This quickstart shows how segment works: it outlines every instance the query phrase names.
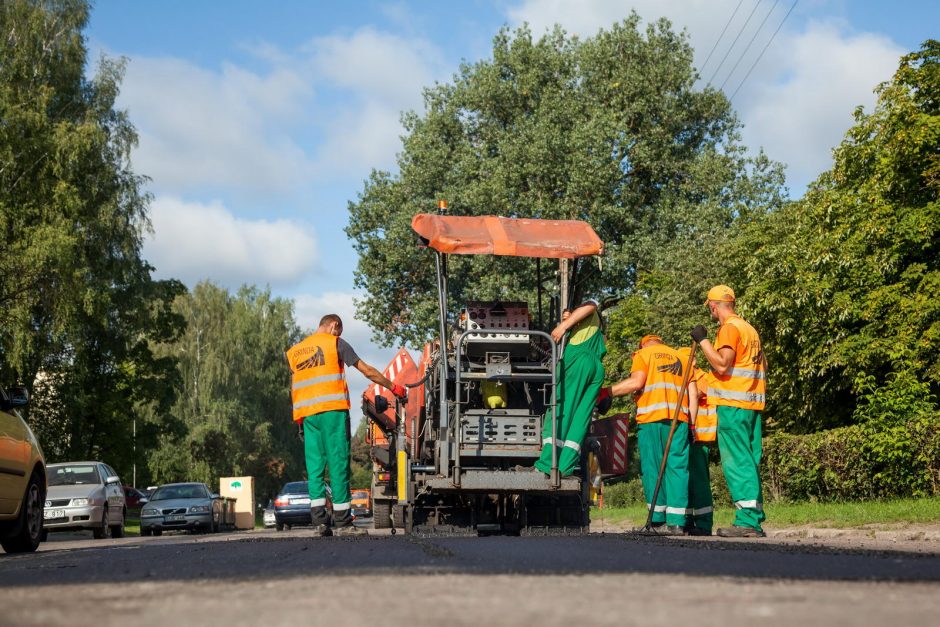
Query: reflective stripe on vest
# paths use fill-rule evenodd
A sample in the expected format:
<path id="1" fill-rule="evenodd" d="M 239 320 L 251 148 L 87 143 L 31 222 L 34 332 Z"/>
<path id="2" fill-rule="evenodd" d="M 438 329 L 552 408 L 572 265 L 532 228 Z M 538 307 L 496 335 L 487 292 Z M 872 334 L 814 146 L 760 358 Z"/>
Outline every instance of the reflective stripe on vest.
<path id="1" fill-rule="evenodd" d="M 655 344 L 641 349 L 635 354 L 637 360 L 642 360 L 646 368 L 646 382 L 637 401 L 637 422 L 641 424 L 666 420 L 671 420 L 680 401 L 679 395 L 683 382 L 684 363 L 676 350 L 664 344 Z M 679 415 L 680 422 L 687 422 L 689 413 L 687 395 L 683 395 L 681 402 L 682 410 Z"/>
<path id="2" fill-rule="evenodd" d="M 766 365 L 759 336 L 751 325 L 735 314 L 724 322 L 738 331 L 739 339 L 735 348 L 735 360 L 730 371 L 727 375 L 714 374 L 708 391 L 709 401 L 717 405 L 729 406 L 758 411 L 764 409 L 766 398 Z"/>
<path id="3" fill-rule="evenodd" d="M 302 421 L 305 417 L 329 411 L 349 410 L 350 406 L 348 390 L 344 374 L 344 368 L 337 351 L 338 336 L 316 332 L 288 350 L 287 357 L 292 373 L 292 383 L 291 390 L 293 417 L 294 421 Z"/>

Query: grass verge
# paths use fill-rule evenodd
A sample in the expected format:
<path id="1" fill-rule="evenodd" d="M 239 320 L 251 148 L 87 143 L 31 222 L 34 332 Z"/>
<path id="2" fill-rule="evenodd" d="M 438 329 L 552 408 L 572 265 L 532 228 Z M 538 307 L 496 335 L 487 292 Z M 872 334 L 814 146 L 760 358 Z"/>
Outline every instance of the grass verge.
<path id="1" fill-rule="evenodd" d="M 792 503 L 773 503 L 765 504 L 767 519 L 766 526 L 772 528 L 807 526 L 821 528 L 849 528 L 873 525 L 896 526 L 900 525 L 940 523 L 940 496 L 927 498 L 833 503 L 810 502 Z M 647 512 L 644 505 L 634 505 L 621 508 L 606 508 L 602 510 L 591 510 L 592 520 L 598 522 L 603 520 L 609 523 L 639 526 L 645 522 Z M 715 526 L 725 526 L 731 524 L 733 517 L 733 509 L 718 507 L 715 512 Z"/>

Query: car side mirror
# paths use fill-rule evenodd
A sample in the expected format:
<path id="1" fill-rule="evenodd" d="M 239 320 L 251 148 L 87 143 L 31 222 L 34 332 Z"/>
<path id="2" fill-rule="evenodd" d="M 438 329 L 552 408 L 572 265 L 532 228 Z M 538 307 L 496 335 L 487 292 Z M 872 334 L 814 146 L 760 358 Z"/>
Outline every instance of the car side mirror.
<path id="1" fill-rule="evenodd" d="M 116 476 L 112 476 L 107 478 L 105 482 L 107 485 L 111 485 L 120 483 L 120 478 Z"/>
<path id="2" fill-rule="evenodd" d="M 7 391 L 9 398 L 9 406 L 13 408 L 26 406 L 29 402 L 29 394 L 27 388 L 23 387 L 11 387 Z"/>
<path id="3" fill-rule="evenodd" d="M 149 501 L 149 499 L 145 497 L 141 497 L 138 501 L 138 503 L 142 505 L 148 503 Z"/>
<path id="4" fill-rule="evenodd" d="M 389 406 L 388 400 L 384 396 L 376 395 L 374 403 L 376 412 L 380 414 L 384 413 L 388 410 Z"/>
<path id="5" fill-rule="evenodd" d="M 210 496 L 211 499 L 217 499 L 221 498 L 219 493 L 211 493 Z"/>

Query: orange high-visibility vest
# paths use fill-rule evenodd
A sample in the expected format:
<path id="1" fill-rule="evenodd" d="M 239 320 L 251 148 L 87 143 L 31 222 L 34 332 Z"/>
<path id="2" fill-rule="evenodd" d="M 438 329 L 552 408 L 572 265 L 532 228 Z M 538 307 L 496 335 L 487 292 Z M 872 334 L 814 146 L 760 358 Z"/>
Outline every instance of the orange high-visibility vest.
<path id="1" fill-rule="evenodd" d="M 713 379 L 712 375 L 696 368 L 693 374 L 693 379 L 698 387 L 699 405 L 695 423 L 692 425 L 695 441 L 709 443 L 717 440 L 717 414 L 715 406 L 709 399 L 709 388 Z"/>
<path id="2" fill-rule="evenodd" d="M 344 366 L 340 360 L 337 350 L 338 337 L 328 333 L 315 333 L 289 349 L 286 354 L 292 373 L 292 385 L 291 394 L 293 406 L 293 420 L 301 421 L 308 416 L 334 410 L 350 410 L 349 394 L 344 374 Z"/>
<path id="3" fill-rule="evenodd" d="M 724 324 L 735 328 L 739 334 L 739 338 L 734 347 L 735 359 L 732 369 L 728 375 L 721 375 L 714 373 L 714 380 L 709 392 L 709 400 L 718 406 L 729 406 L 752 410 L 761 410 L 765 408 L 766 388 L 766 362 L 759 337 L 756 330 L 742 318 L 735 315 L 726 320 Z M 719 330 L 719 337 L 716 341 L 716 349 L 720 344 L 721 329 Z"/>
<path id="4" fill-rule="evenodd" d="M 682 387 L 684 365 L 678 351 L 664 344 L 657 344 L 640 349 L 634 355 L 634 370 L 641 366 L 646 372 L 646 381 L 637 401 L 637 423 L 646 423 L 672 419 L 676 407 L 679 402 L 679 395 Z M 679 421 L 688 422 L 688 406 L 687 395 L 682 395 L 682 410 L 679 415 Z"/>

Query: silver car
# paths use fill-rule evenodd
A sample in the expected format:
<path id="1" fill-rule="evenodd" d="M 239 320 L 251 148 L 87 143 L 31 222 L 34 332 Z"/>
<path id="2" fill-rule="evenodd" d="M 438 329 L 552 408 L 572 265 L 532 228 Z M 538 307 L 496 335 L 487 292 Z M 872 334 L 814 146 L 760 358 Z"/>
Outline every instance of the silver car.
<path id="1" fill-rule="evenodd" d="M 110 466 L 101 462 L 89 461 L 51 464 L 46 468 L 47 490 L 44 511 L 44 535 L 51 531 L 78 530 L 91 529 L 95 538 L 100 539 L 109 536 L 117 538 L 123 537 L 126 513 L 125 496 L 120 478 Z"/>
<path id="2" fill-rule="evenodd" d="M 225 522 L 220 495 L 210 492 L 205 483 L 177 483 L 163 485 L 155 490 L 141 510 L 140 529 L 142 536 L 161 536 L 164 530 L 180 530 L 217 532 Z"/>

